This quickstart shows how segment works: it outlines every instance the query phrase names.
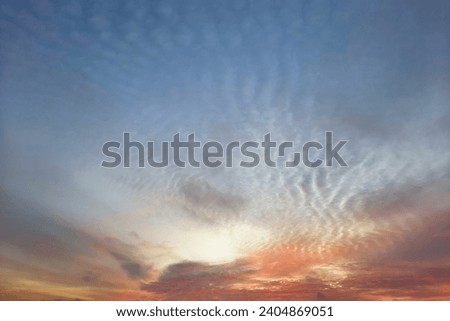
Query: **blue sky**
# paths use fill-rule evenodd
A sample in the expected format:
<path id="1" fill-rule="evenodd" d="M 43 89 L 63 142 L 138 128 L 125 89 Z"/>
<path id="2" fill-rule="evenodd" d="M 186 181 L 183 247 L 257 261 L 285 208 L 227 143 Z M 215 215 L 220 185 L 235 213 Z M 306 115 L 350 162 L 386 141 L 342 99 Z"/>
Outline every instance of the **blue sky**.
<path id="1" fill-rule="evenodd" d="M 110 1 L 39 1 L 4 1 L 0 6 L 0 109 L 1 190 L 11 204 L 7 213 L 24 219 L 29 224 L 43 216 L 76 227 L 100 243 L 109 260 L 104 269 L 120 270 L 125 256 L 149 267 L 150 273 L 132 273 L 132 283 L 114 289 L 133 288 L 140 294 L 135 275 L 142 277 L 141 283 L 152 284 L 187 260 L 210 267 L 252 257 L 298 249 L 291 255 L 325 257 L 303 271 L 288 270 L 285 275 L 259 273 L 259 277 L 304 279 L 309 275 L 342 283 L 350 274 L 348 264 L 409 251 L 410 238 L 423 234 L 423 226 L 442 236 L 441 226 L 448 228 L 450 79 L 449 1 Z M 120 140 L 124 131 L 141 141 L 170 139 L 177 131 L 185 135 L 194 132 L 201 141 L 261 140 L 268 131 L 277 140 L 304 141 L 322 138 L 325 131 L 333 130 L 337 139 L 349 140 L 344 152 L 349 168 L 289 169 L 282 168 L 226 169 L 103 169 L 101 145 L 108 140 Z M 2 240 L 0 248 L 5 257 L 18 259 L 30 240 L 20 235 Z M 37 227 L 35 233 L 64 238 L 55 225 Z M 336 247 L 349 247 L 351 260 L 329 255 Z M 80 250 L 94 261 L 99 260 L 95 251 Z M 440 246 L 434 255 L 447 267 Z M 47 269 L 38 257 L 34 265 Z M 93 298 L 81 290 L 73 294 Z M 77 260 L 63 257 L 60 264 Z M 361 260 L 360 251 L 370 253 Z M 113 237 L 114 249 L 107 247 Z M 330 270 L 329 264 L 339 264 Z M 50 278 L 44 282 L 59 282 Z"/>

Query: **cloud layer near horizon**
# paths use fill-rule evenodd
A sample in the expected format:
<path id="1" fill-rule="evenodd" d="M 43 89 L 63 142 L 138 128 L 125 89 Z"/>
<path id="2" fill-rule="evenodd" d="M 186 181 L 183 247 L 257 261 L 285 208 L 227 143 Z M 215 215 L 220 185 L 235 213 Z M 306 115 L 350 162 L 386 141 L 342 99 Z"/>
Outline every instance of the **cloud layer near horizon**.
<path id="1" fill-rule="evenodd" d="M 305 300 L 450 299 L 450 105 L 449 2 L 436 0 L 432 5 L 421 1 L 338 2 L 328 1 L 235 1 L 217 2 L 201 1 L 104 2 L 74 1 L 3 2 L 0 6 L 0 167 L 0 299 L 77 299 L 92 300 L 141 299 Z M 268 131 L 276 141 L 286 140 L 301 143 L 314 139 L 321 141 L 329 129 L 340 139 L 350 140 L 342 153 L 350 167 L 312 168 L 196 168 L 100 168 L 102 143 L 119 139 L 125 130 L 140 142 L 169 140 L 177 131 L 185 136 L 195 131 L 197 139 L 223 142 L 252 140 L 261 141 Z"/>

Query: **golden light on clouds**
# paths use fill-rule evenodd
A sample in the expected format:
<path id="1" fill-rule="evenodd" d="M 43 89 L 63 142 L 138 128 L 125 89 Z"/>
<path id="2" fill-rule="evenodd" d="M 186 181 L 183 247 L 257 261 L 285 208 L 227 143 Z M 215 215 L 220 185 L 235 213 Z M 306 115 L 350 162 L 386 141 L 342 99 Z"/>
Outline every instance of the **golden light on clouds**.
<path id="1" fill-rule="evenodd" d="M 239 1 L 204 2 L 124 2 L 92 3 L 82 0 L 68 3 L 38 0 L 36 5 L 2 1 L 0 23 L 0 299 L 90 300 L 450 300 L 450 114 L 448 1 L 376 1 L 368 6 L 345 1 L 254 1 L 248 6 Z M 166 167 L 137 166 L 146 156 L 135 146 L 131 148 L 130 168 L 124 167 L 125 151 L 122 143 L 126 132 L 137 142 L 162 146 L 178 135 L 183 140 L 193 133 L 201 143 L 218 142 L 223 148 L 233 142 L 254 142 L 261 148 L 268 133 L 278 143 L 294 143 L 285 156 L 277 148 L 256 150 L 260 165 L 250 168 L 239 165 L 250 157 L 234 149 L 230 156 L 232 167 L 180 166 L 171 161 Z M 325 166 L 285 166 L 299 151 L 304 162 L 306 142 L 323 142 L 310 159 L 322 158 Z M 335 160 L 325 167 L 328 132 L 336 142 L 347 142 L 341 153 L 348 167 Z M 122 163 L 114 168 L 101 167 L 107 156 L 102 146 L 116 142 Z M 155 149 L 156 159 L 165 153 Z M 271 157 L 274 167 L 266 162 Z"/>

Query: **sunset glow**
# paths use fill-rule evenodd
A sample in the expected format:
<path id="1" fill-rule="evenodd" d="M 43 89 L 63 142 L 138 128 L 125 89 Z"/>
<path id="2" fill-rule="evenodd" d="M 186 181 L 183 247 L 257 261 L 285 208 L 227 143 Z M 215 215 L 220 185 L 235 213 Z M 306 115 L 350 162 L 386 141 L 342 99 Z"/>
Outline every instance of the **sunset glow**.
<path id="1" fill-rule="evenodd" d="M 0 300 L 450 300 L 450 38 L 449 1 L 153 1 L 1 1 L 0 10 Z M 276 166 L 234 167 L 138 167 L 137 149 L 132 149 L 131 167 L 102 168 L 102 145 L 109 141 L 120 141 L 126 131 L 137 141 L 167 142 L 178 132 L 183 139 L 193 132 L 203 142 L 259 141 L 269 132 L 277 142 L 323 141 L 327 131 L 346 143 L 340 152 L 349 166 L 289 167 L 284 165 L 289 156 L 276 156 Z M 231 154 L 236 165 L 247 156 Z"/>

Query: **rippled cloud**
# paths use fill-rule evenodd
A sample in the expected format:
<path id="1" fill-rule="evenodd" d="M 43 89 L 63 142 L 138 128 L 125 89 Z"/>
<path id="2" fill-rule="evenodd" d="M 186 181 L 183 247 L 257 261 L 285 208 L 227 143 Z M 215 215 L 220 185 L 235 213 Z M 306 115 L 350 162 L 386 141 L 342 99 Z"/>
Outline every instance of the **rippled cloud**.
<path id="1" fill-rule="evenodd" d="M 219 3 L 172 1 L 64 1 L 4 1 L 0 6 L 0 168 L 0 298 L 5 299 L 251 299 L 308 300 L 449 299 L 450 285 L 445 276 L 449 268 L 450 202 L 449 83 L 448 1 L 351 2 L 324 1 L 228 1 Z M 313 168 L 258 167 L 252 168 L 101 168 L 101 145 L 130 131 L 134 140 L 162 142 L 177 133 L 185 136 L 193 132 L 200 141 L 260 141 L 268 131 L 274 140 L 301 144 L 310 140 L 322 141 L 326 131 L 333 131 L 336 140 L 349 140 L 342 152 L 349 167 Z"/>

